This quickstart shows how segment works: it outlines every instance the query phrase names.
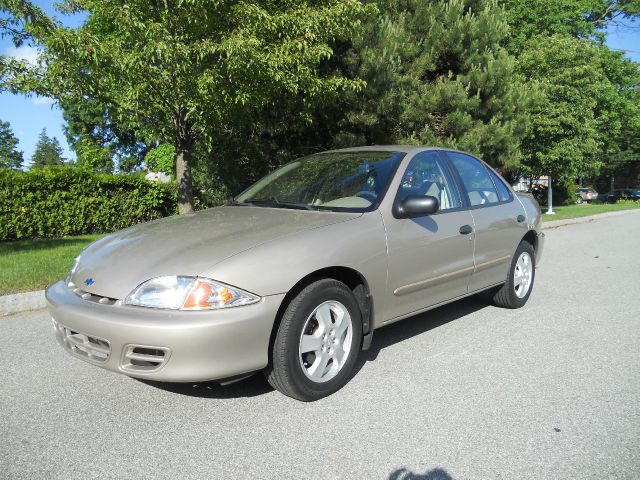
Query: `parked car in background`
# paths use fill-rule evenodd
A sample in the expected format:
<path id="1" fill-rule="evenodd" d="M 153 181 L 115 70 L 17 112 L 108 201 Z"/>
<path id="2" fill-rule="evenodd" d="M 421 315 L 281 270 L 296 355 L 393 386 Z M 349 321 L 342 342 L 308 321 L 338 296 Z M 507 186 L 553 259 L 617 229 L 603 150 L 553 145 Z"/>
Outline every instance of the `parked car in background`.
<path id="1" fill-rule="evenodd" d="M 581 204 L 585 202 L 589 202 L 592 201 L 597 200 L 599 195 L 597 191 L 592 188 L 578 188 L 576 192 L 578 196 L 575 203 Z"/>
<path id="2" fill-rule="evenodd" d="M 378 146 L 324 152 L 291 162 L 257 182 L 227 206 L 161 219 L 113 233 L 90 245 L 81 253 L 67 279 L 48 287 L 46 297 L 58 341 L 67 352 L 89 363 L 137 378 L 174 382 L 237 379 L 262 370 L 273 387 L 290 396 L 306 402 L 334 393 L 350 379 L 360 351 L 369 348 L 375 329 L 487 289 L 498 306 L 517 309 L 526 303 L 534 286 L 536 262 L 540 259 L 544 237 L 539 206 L 530 194 L 518 194 L 487 164 L 468 154 L 451 150 L 402 146 Z"/>
<path id="3" fill-rule="evenodd" d="M 627 188 L 623 189 L 615 189 L 609 192 L 603 194 L 599 194 L 598 200 L 604 203 L 614 203 L 617 201 L 622 199 L 627 200 L 640 200 L 640 189 L 636 188 Z"/>

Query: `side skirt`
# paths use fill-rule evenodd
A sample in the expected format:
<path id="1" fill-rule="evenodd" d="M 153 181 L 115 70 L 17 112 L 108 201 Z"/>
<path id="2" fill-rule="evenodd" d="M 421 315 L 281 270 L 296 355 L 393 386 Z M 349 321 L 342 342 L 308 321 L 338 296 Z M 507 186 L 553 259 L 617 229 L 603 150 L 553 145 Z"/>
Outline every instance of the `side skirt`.
<path id="1" fill-rule="evenodd" d="M 385 321 L 382 324 L 374 328 L 379 328 L 383 326 L 389 325 L 396 322 L 442 306 L 476 294 L 504 284 L 506 282 L 502 281 L 495 284 L 478 289 L 472 291 L 467 293 L 439 303 L 405 314 L 393 318 Z"/>

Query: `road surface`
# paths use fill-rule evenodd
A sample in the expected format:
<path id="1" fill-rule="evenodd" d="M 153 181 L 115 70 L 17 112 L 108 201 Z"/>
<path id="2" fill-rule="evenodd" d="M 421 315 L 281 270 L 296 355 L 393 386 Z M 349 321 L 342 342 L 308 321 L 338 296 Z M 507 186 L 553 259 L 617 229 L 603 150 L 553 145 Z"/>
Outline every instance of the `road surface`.
<path id="1" fill-rule="evenodd" d="M 316 403 L 299 403 L 272 390 L 260 375 L 226 388 L 212 383 L 193 385 L 160 385 L 145 383 L 91 366 L 64 353 L 52 337 L 49 316 L 43 311 L 0 317 L 0 478 L 16 479 L 135 478 L 186 479 L 248 478 L 337 479 L 549 479 L 618 478 L 637 479 L 640 475 L 640 215 L 631 214 L 548 230 L 546 248 L 530 302 L 518 311 L 497 309 L 474 297 L 376 331 L 372 349 L 362 355 L 357 374 L 343 390 Z"/>

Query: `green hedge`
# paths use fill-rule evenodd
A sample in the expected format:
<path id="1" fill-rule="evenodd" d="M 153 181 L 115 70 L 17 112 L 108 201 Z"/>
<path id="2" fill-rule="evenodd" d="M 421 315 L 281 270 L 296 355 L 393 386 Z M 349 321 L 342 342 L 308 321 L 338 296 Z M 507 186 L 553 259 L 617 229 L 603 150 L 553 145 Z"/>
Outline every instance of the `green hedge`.
<path id="1" fill-rule="evenodd" d="M 150 182 L 138 175 L 124 175 L 98 174 L 79 169 L 66 167 L 51 167 L 23 172 L 0 168 L 0 240 L 11 240 L 23 238 L 45 238 L 92 233 L 110 232 L 136 224 L 176 213 L 177 193 L 175 184 L 165 184 Z"/>

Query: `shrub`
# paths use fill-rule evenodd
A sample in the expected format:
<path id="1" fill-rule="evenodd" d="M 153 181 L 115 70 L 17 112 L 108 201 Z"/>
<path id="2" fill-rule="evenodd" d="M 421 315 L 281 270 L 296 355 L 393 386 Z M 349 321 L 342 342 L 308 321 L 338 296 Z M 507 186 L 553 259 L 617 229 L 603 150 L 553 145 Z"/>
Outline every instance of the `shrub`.
<path id="1" fill-rule="evenodd" d="M 568 181 L 569 182 L 555 182 L 552 184 L 553 192 L 553 205 L 571 205 L 577 203 L 579 195 L 577 192 L 578 186 L 572 182 Z M 541 206 L 546 206 L 548 202 L 548 186 L 537 184 L 532 188 L 531 192 Z"/>
<path id="2" fill-rule="evenodd" d="M 23 238 L 44 238 L 91 233 L 101 233 L 110 232 L 136 224 L 177 213 L 177 190 L 175 184 L 164 184 L 148 181 L 137 175 L 113 174 L 98 174 L 80 169 L 60 167 L 50 167 L 27 172 L 0 169 L 0 240 L 11 240 Z"/>

